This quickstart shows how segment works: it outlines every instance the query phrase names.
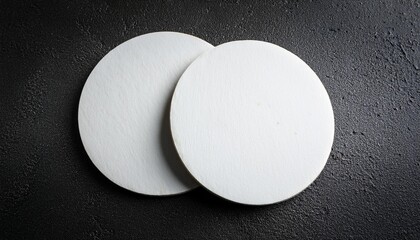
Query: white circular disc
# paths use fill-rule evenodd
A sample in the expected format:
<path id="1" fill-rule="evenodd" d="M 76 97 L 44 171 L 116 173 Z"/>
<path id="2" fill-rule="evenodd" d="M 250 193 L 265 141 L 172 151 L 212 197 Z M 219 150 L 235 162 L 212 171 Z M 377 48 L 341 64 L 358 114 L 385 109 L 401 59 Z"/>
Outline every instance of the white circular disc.
<path id="1" fill-rule="evenodd" d="M 205 188 L 226 199 L 243 204 L 262 205 L 274 203 L 288 199 L 302 191 L 312 183 L 320 173 L 325 165 L 332 146 L 334 134 L 334 118 L 331 102 L 323 85 L 311 68 L 295 55 L 280 47 L 269 43 L 257 41 L 235 41 L 218 46 L 200 56 L 189 66 L 180 79 L 175 90 L 171 106 L 171 130 L 175 145 L 182 160 L 189 171 Z"/>
<path id="2" fill-rule="evenodd" d="M 169 125 L 169 106 L 172 93 L 179 78 L 191 62 L 206 50 L 213 48 L 210 44 L 198 38 L 186 34 L 171 32 L 158 32 L 143 35 L 124 42 L 111 51 L 96 65 L 85 84 L 80 99 L 78 117 L 79 129 L 82 141 L 87 153 L 94 164 L 105 176 L 118 185 L 135 192 L 150 195 L 168 195 L 181 193 L 197 187 L 198 183 L 192 178 L 179 159 L 172 141 Z"/>

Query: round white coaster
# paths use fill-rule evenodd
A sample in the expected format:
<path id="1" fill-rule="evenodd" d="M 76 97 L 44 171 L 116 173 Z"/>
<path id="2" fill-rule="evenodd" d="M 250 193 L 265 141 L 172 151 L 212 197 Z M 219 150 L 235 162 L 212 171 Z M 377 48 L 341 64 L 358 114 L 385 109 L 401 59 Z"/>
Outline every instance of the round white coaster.
<path id="1" fill-rule="evenodd" d="M 168 195 L 182 193 L 198 186 L 180 161 L 172 142 L 169 125 L 169 107 L 172 94 L 178 79 L 191 62 L 206 50 L 213 48 L 210 44 L 198 38 L 186 34 L 171 32 L 158 32 L 139 36 L 123 43 L 107 54 L 97 65 L 89 76 L 81 95 L 78 116 L 79 130 L 83 144 L 90 158 L 96 167 L 109 179 L 120 186 L 135 192 L 150 195 Z"/>
<path id="2" fill-rule="evenodd" d="M 269 43 L 257 41 L 235 41 L 218 46 L 197 58 L 186 70 L 178 83 L 172 100 L 171 111 L 171 129 L 174 141 L 179 154 L 186 167 L 199 183 L 214 193 L 226 199 L 243 204 L 261 205 L 274 203 L 288 199 L 302 191 L 312 183 L 320 173 L 325 165 L 332 146 L 334 134 L 334 119 L 332 107 L 327 93 L 318 77 L 305 62 L 285 49 Z"/>

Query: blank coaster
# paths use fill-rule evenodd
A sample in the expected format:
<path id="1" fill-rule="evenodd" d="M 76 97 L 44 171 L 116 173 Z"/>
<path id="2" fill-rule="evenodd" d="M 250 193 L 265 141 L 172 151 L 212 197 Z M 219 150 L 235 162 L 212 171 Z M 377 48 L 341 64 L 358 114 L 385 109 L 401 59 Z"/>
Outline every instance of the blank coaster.
<path id="1" fill-rule="evenodd" d="M 199 186 L 180 161 L 172 142 L 169 126 L 169 104 L 175 86 L 180 76 L 192 61 L 206 50 L 213 48 L 210 44 L 198 38 L 185 34 L 170 32 L 158 32 L 140 36 L 125 42 L 111 51 L 99 62 L 90 75 L 83 89 L 79 105 L 78 120 L 80 133 L 84 147 L 95 166 L 109 179 L 120 186 L 135 192 L 150 195 L 168 195 L 181 193 Z"/>
<path id="2" fill-rule="evenodd" d="M 243 204 L 260 205 L 271 204 L 291 198 L 309 186 L 317 177 L 325 165 L 332 146 L 334 134 L 334 120 L 332 107 L 327 92 L 318 77 L 305 62 L 290 52 L 278 46 L 269 43 L 257 41 L 235 41 L 218 46 L 208 51 L 195 60 L 183 74 L 175 90 L 171 107 L 171 129 L 174 141 L 179 154 L 186 167 L 199 183 L 212 192 L 226 199 Z"/>

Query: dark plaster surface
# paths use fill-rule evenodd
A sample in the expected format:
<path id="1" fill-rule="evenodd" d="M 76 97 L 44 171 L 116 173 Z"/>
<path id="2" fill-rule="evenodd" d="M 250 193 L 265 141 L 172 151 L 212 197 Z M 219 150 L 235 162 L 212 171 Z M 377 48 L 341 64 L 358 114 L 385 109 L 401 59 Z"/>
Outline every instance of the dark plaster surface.
<path id="1" fill-rule="evenodd" d="M 252 4 L 241 1 L 15 1 L 1 0 L 0 8 L 0 239 L 130 239 L 134 238 L 247 239 L 420 239 L 420 104 L 420 1 L 253 1 Z M 316 181 L 302 193 L 286 202 L 264 207 L 248 207 L 224 201 L 200 188 L 183 195 L 164 198 L 147 197 L 124 190 L 108 180 L 93 166 L 84 150 L 77 130 L 77 105 L 83 85 L 94 66 L 107 52 L 122 42 L 138 35 L 161 30 L 178 31 L 195 35 L 215 45 L 238 39 L 254 39 L 268 41 L 289 49 L 308 63 L 320 77 L 330 95 L 335 113 L 336 133 L 333 149 L 325 169 Z"/>

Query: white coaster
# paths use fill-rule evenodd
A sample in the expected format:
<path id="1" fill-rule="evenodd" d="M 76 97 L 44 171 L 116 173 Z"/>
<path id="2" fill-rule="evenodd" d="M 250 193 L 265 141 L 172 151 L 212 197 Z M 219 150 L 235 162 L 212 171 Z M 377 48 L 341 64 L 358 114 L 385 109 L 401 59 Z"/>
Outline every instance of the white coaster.
<path id="1" fill-rule="evenodd" d="M 172 142 L 169 127 L 169 106 L 171 97 L 176 84 L 180 76 L 192 61 L 206 50 L 213 48 L 210 44 L 198 38 L 186 34 L 171 32 L 158 32 L 139 36 L 123 43 L 111 51 L 99 62 L 90 75 L 83 89 L 79 105 L 78 120 L 80 133 L 83 144 L 94 165 L 109 179 L 120 186 L 135 192 L 150 195 L 168 195 L 181 193 L 199 186 L 180 161 Z"/>
<path id="2" fill-rule="evenodd" d="M 332 146 L 334 134 L 334 119 L 332 107 L 327 92 L 318 77 L 305 62 L 285 49 L 269 43 L 257 41 L 235 41 L 218 46 L 197 58 L 183 74 L 175 90 L 171 107 L 171 130 L 177 150 L 186 167 L 199 183 L 214 193 L 226 199 L 243 204 L 260 205 L 275 203 L 292 197 L 308 187 L 317 177 L 325 165 Z"/>

